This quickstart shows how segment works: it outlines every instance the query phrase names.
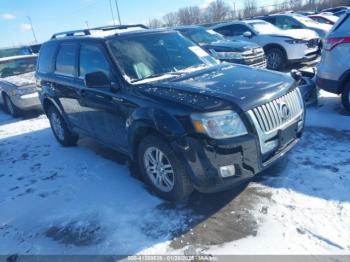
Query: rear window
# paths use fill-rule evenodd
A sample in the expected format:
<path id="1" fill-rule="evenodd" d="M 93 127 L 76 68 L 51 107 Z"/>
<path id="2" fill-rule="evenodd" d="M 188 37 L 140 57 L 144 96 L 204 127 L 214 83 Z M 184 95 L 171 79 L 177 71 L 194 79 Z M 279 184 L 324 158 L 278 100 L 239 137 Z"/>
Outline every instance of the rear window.
<path id="1" fill-rule="evenodd" d="M 38 66 L 38 72 L 43 73 L 49 73 L 54 71 L 54 58 L 56 51 L 57 44 L 55 43 L 47 43 L 43 45 L 40 50 Z"/>
<path id="2" fill-rule="evenodd" d="M 77 51 L 77 46 L 74 44 L 61 44 L 60 48 L 57 55 L 56 62 L 56 68 L 55 72 L 57 73 L 74 76 L 75 74 L 76 55 Z"/>

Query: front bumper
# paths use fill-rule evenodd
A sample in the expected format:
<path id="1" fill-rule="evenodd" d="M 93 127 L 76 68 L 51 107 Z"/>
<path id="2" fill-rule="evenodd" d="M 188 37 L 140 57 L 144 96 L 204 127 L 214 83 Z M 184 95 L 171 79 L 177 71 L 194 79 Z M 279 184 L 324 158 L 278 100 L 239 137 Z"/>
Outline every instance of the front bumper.
<path id="1" fill-rule="evenodd" d="M 288 60 L 291 63 L 296 63 L 312 61 L 318 57 L 320 53 L 319 50 L 319 46 L 317 46 L 310 48 L 305 44 L 290 44 L 284 49 L 286 49 Z"/>
<path id="2" fill-rule="evenodd" d="M 316 76 L 316 83 L 317 87 L 331 93 L 337 94 L 341 94 L 342 92 L 342 82 L 338 80 L 334 80 L 322 78 L 318 76 Z"/>
<path id="3" fill-rule="evenodd" d="M 266 154 L 261 153 L 259 141 L 257 134 L 249 134 L 238 138 L 226 139 L 221 141 L 215 140 L 200 139 L 191 137 L 183 138 L 181 141 L 173 142 L 173 147 L 178 156 L 184 160 L 185 165 L 187 172 L 190 176 L 194 186 L 199 192 L 207 193 L 223 191 L 234 187 L 245 181 L 248 181 L 263 170 L 268 167 L 294 147 L 299 140 L 303 130 L 300 130 L 297 134 L 296 138 L 291 141 L 287 144 L 280 146 Z M 222 178 L 219 171 L 220 167 L 234 164 L 236 172 L 235 176 Z"/>
<path id="4" fill-rule="evenodd" d="M 41 105 L 38 94 L 36 91 L 35 93 L 25 94 L 18 94 L 16 95 L 11 97 L 12 101 L 15 105 L 16 106 L 22 110 L 28 110 L 37 109 L 41 109 Z"/>

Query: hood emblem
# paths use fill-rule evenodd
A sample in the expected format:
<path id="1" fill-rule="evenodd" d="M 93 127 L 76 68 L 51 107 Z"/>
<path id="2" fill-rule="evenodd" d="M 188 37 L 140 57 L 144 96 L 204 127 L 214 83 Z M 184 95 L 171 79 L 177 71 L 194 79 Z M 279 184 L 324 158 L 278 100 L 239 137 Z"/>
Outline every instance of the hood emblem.
<path id="1" fill-rule="evenodd" d="M 282 101 L 283 102 L 279 102 L 279 114 L 282 120 L 287 120 L 289 118 L 290 114 L 290 109 L 286 102 Z"/>

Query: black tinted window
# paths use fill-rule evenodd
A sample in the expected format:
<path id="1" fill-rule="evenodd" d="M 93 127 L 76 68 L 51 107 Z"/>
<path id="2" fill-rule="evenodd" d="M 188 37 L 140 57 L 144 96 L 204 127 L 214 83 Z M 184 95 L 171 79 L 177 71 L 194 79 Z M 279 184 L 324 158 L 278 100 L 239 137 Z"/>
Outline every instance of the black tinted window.
<path id="1" fill-rule="evenodd" d="M 235 25 L 231 25 L 225 26 L 214 30 L 217 32 L 225 36 L 239 36 L 243 35 L 244 32 L 250 31 L 249 28 L 244 25 L 239 24 Z"/>
<path id="2" fill-rule="evenodd" d="M 56 72 L 64 74 L 75 75 L 75 71 L 76 51 L 76 45 L 72 44 L 62 44 L 60 47 L 57 57 L 56 62 Z"/>
<path id="3" fill-rule="evenodd" d="M 83 45 L 81 46 L 80 55 L 80 71 L 79 75 L 84 77 L 86 74 L 99 71 L 104 72 L 108 77 L 109 75 L 109 65 L 103 53 L 98 46 L 90 45 Z"/>
<path id="4" fill-rule="evenodd" d="M 264 20 L 275 25 L 276 23 L 276 18 L 274 17 L 264 17 L 263 20 Z"/>
<path id="5" fill-rule="evenodd" d="M 44 44 L 41 48 L 39 56 L 38 71 L 42 73 L 46 73 L 53 72 L 54 70 L 54 56 L 56 52 L 57 43 L 48 43 L 46 44 Z"/>

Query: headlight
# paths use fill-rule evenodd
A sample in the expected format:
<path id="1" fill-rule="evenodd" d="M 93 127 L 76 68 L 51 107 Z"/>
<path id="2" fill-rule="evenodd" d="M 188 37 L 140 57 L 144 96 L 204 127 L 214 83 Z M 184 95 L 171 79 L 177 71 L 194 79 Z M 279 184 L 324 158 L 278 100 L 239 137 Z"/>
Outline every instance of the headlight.
<path id="1" fill-rule="evenodd" d="M 242 53 L 238 52 L 217 52 L 214 50 L 210 50 L 212 54 L 213 54 L 215 58 L 220 59 L 227 59 L 225 60 L 232 59 L 243 59 L 243 57 Z"/>
<path id="2" fill-rule="evenodd" d="M 247 130 L 243 122 L 237 113 L 233 111 L 218 111 L 220 112 L 215 112 L 200 114 L 192 114 L 191 116 L 194 127 L 197 132 L 206 134 L 210 137 L 216 139 L 222 139 L 235 137 L 247 134 Z"/>
<path id="3" fill-rule="evenodd" d="M 288 39 L 290 40 L 286 40 L 284 41 L 290 44 L 305 44 L 309 41 L 306 40 L 294 39 Z"/>
<path id="4" fill-rule="evenodd" d="M 11 91 L 12 96 L 21 95 L 30 94 L 36 92 L 36 89 L 33 87 L 23 87 L 21 88 L 17 88 Z"/>

